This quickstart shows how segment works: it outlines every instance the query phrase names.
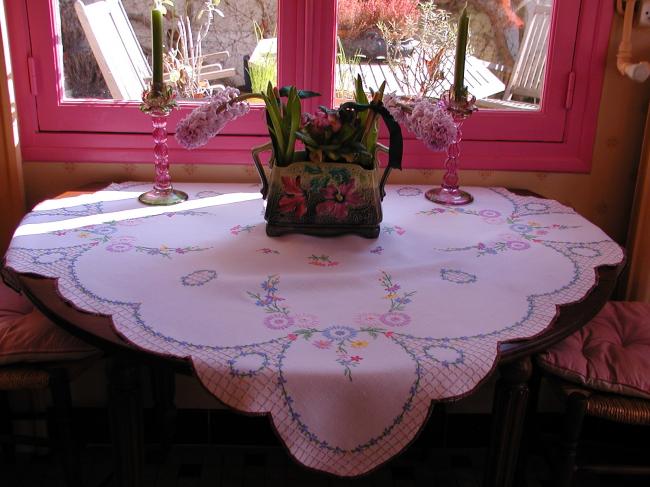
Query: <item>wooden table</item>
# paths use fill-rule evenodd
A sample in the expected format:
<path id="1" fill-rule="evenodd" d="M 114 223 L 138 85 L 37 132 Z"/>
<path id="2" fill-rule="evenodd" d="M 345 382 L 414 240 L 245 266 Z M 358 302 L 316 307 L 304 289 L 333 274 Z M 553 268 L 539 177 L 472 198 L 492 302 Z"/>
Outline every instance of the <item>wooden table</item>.
<path id="1" fill-rule="evenodd" d="M 110 317 L 82 312 L 59 298 L 54 280 L 26 274 L 17 274 L 4 269 L 2 274 L 9 283 L 22 289 L 41 311 L 61 326 L 79 337 L 112 353 L 114 358 L 110 374 L 110 404 L 115 448 L 117 485 L 130 486 L 140 485 L 143 445 L 137 364 L 144 362 L 154 364 L 171 371 L 186 374 L 193 374 L 191 365 L 183 360 L 146 353 L 125 341 L 113 331 Z M 493 408 L 493 426 L 484 481 L 485 486 L 513 486 L 528 400 L 531 393 L 529 382 L 532 372 L 531 356 L 574 332 L 592 318 L 607 300 L 613 289 L 623 265 L 600 267 L 597 271 L 597 284 L 582 301 L 559 308 L 556 320 L 544 333 L 534 338 L 500 345 L 498 364 L 500 378 L 497 384 Z M 162 414 L 173 406 L 173 383 L 169 377 L 158 384 L 161 390 Z"/>

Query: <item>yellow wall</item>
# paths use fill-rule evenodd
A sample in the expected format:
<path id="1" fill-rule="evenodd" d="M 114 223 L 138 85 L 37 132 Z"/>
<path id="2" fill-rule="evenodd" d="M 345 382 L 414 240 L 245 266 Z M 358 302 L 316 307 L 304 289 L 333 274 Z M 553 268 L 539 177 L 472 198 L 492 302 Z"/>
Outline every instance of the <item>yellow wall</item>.
<path id="1" fill-rule="evenodd" d="M 529 172 L 466 171 L 460 174 L 464 185 L 487 185 L 529 189 L 572 206 L 620 242 L 625 239 L 642 138 L 646 108 L 650 99 L 650 82 L 638 84 L 620 76 L 616 70 L 615 55 L 621 31 L 622 19 L 616 16 L 611 37 L 602 100 L 594 99 L 592 103 L 600 103 L 600 110 L 597 137 L 594 149 L 592 170 L 590 174 L 573 174 Z M 119 164 L 53 163 L 25 162 L 24 169 L 27 199 L 30 205 L 44 198 L 70 188 L 97 181 L 117 181 L 130 179 L 147 180 L 152 178 L 153 168 L 148 165 Z M 176 181 L 207 180 L 252 181 L 257 180 L 252 164 L 246 166 L 224 167 L 179 164 L 175 166 L 172 161 L 172 178 Z M 390 182 L 438 184 L 441 174 L 439 170 L 407 170 L 400 173 L 394 172 Z M 638 30 L 634 34 L 635 56 L 650 60 L 650 31 Z"/>

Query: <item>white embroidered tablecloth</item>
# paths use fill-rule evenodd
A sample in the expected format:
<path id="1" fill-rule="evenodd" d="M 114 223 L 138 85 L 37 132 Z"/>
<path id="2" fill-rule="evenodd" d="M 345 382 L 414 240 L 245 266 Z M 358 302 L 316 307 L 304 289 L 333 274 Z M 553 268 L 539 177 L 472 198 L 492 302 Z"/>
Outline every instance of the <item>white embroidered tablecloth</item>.
<path id="1" fill-rule="evenodd" d="M 18 272 L 57 278 L 60 294 L 82 310 L 110 315 L 117 333 L 144 350 L 191 359 L 200 380 L 219 399 L 236 410 L 271 414 L 274 426 L 294 457 L 307 466 L 344 476 L 363 474 L 403 450 L 424 424 L 432 401 L 463 396 L 473 390 L 493 369 L 499 341 L 533 336 L 543 331 L 556 316 L 556 305 L 581 300 L 595 284 L 595 267 L 620 263 L 623 251 L 600 230 L 572 210 L 554 201 L 518 196 L 499 188 L 469 188 L 476 202 L 460 208 L 438 206 L 423 198 L 423 187 L 388 186 L 380 237 L 373 241 L 354 235 L 327 239 L 294 234 L 275 238 L 266 237 L 262 201 L 256 185 L 177 184 L 190 195 L 190 201 L 171 207 L 143 207 L 135 198 L 151 185 L 129 183 L 111 186 L 96 194 L 44 202 L 23 220 L 6 255 L 6 266 Z"/>

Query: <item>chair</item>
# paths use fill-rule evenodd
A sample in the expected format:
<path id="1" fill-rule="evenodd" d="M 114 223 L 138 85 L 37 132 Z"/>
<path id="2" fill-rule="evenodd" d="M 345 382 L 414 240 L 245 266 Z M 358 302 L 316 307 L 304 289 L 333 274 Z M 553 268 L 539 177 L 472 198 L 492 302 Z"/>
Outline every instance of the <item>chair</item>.
<path id="1" fill-rule="evenodd" d="M 548 42 L 551 20 L 552 7 L 548 5 L 539 4 L 533 6 L 527 22 L 522 41 L 510 78 L 505 88 L 502 100 L 490 99 L 480 99 L 481 105 L 492 108 L 510 108 L 528 110 L 534 110 L 538 108 L 537 104 L 513 100 L 513 96 L 540 100 L 543 89 L 543 83 L 547 58 Z"/>
<path id="2" fill-rule="evenodd" d="M 594 473 L 644 474 L 650 475 L 650 466 L 608 465 L 576 465 L 577 450 L 584 416 L 592 416 L 620 423 L 636 425 L 650 425 L 650 304 L 634 302 L 609 302 L 593 320 L 580 330 L 537 357 L 537 362 L 566 401 L 563 438 L 563 457 L 559 465 L 557 478 L 560 487 L 570 487 L 577 471 L 590 471 Z"/>
<path id="3" fill-rule="evenodd" d="M 78 459 L 71 428 L 71 406 L 69 380 L 87 368 L 96 358 L 98 351 L 69 335 L 48 320 L 25 299 L 0 281 L 0 445 L 8 462 L 12 463 L 15 459 L 15 444 L 46 445 L 52 443 L 61 460 L 67 485 L 74 487 L 82 485 Z M 52 407 L 47 415 L 49 439 L 13 434 L 13 419 L 41 419 L 43 414 L 33 413 L 11 415 L 9 400 L 9 392 L 19 390 L 35 391 L 49 389 L 52 397 Z"/>
<path id="4" fill-rule="evenodd" d="M 101 0 L 86 5 L 81 0 L 77 0 L 74 5 L 79 21 L 111 94 L 114 99 L 139 100 L 152 76 L 151 70 L 122 4 L 120 0 Z M 223 69 L 220 63 L 202 66 L 199 79 L 214 80 L 229 77 L 235 75 L 235 68 Z M 220 60 L 228 59 L 229 53 L 225 51 L 202 56 L 204 59 L 210 57 Z"/>

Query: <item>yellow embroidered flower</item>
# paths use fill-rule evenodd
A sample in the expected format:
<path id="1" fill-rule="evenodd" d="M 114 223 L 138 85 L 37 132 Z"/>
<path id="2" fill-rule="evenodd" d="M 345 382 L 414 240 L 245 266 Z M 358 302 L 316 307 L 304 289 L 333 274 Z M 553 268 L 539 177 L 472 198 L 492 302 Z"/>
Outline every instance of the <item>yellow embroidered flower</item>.
<path id="1" fill-rule="evenodd" d="M 79 233 L 78 236 L 80 238 L 86 238 L 90 235 L 88 233 L 82 232 L 83 233 Z"/>
<path id="2" fill-rule="evenodd" d="M 368 346 L 368 342 L 367 341 L 357 340 L 358 341 L 353 341 L 351 342 L 351 346 L 354 348 L 363 348 Z"/>
<path id="3" fill-rule="evenodd" d="M 393 299 L 397 297 L 398 295 L 394 293 L 390 293 L 388 294 L 383 298 L 386 299 Z"/>
<path id="4" fill-rule="evenodd" d="M 164 251 L 168 250 L 168 246 L 165 245 L 161 245 L 160 247 L 160 251 L 164 252 Z"/>

